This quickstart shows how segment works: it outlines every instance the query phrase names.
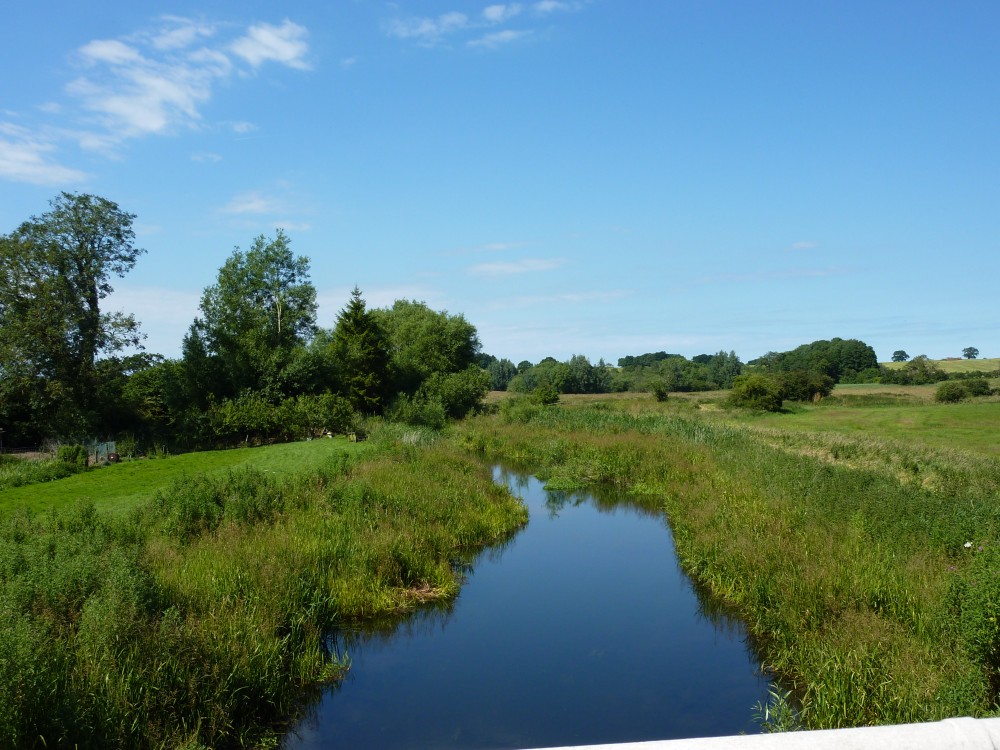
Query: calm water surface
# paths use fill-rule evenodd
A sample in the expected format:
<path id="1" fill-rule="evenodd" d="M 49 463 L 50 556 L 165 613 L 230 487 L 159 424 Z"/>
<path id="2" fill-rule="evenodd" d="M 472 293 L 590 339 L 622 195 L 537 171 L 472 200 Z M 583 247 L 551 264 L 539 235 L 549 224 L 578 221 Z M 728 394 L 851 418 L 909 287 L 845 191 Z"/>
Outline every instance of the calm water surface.
<path id="1" fill-rule="evenodd" d="M 547 493 L 535 478 L 497 469 L 494 476 L 523 498 L 531 512 L 529 525 L 501 549 L 487 551 L 470 564 L 460 596 L 448 606 L 424 610 L 378 632 L 338 633 L 337 646 L 349 654 L 353 666 L 344 683 L 329 689 L 286 739 L 285 750 L 326 748 L 532 748 L 758 732 L 751 718 L 755 702 L 765 699 L 768 686 L 749 647 L 742 626 L 700 598 L 677 565 L 670 530 L 662 516 L 589 494 Z"/>

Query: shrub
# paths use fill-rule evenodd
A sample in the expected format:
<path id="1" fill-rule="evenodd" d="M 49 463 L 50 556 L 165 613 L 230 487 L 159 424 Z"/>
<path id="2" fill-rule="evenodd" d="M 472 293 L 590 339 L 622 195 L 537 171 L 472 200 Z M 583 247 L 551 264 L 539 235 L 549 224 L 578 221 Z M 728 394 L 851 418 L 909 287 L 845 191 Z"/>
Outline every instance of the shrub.
<path id="1" fill-rule="evenodd" d="M 757 374 L 750 374 L 736 377 L 728 402 L 732 406 L 757 410 L 775 412 L 781 410 L 782 404 L 781 388 L 777 382 L 769 377 Z"/>
<path id="2" fill-rule="evenodd" d="M 530 399 L 533 403 L 541 405 L 553 405 L 559 402 L 559 391 L 553 386 L 547 383 L 542 383 L 534 389 L 530 395 Z"/>
<path id="3" fill-rule="evenodd" d="M 964 381 L 964 387 L 970 396 L 988 396 L 991 392 L 988 381 L 982 378 L 974 378 Z"/>
<path id="4" fill-rule="evenodd" d="M 779 386 L 782 399 L 796 401 L 807 401 L 829 396 L 833 389 L 834 383 L 833 379 L 824 373 L 814 371 L 798 370 L 779 373 L 776 377 Z"/>
<path id="5" fill-rule="evenodd" d="M 668 400 L 669 394 L 669 387 L 665 380 L 660 379 L 651 383 L 650 390 L 657 402 L 664 402 Z"/>
<path id="6" fill-rule="evenodd" d="M 57 460 L 71 467 L 76 471 L 85 471 L 88 465 L 88 451 L 83 445 L 77 444 L 75 445 L 61 445 L 58 449 L 56 456 Z"/>
<path id="7" fill-rule="evenodd" d="M 969 394 L 965 384 L 955 381 L 947 381 L 940 384 L 937 389 L 935 395 L 935 401 L 943 403 L 955 403 L 964 400 Z"/>

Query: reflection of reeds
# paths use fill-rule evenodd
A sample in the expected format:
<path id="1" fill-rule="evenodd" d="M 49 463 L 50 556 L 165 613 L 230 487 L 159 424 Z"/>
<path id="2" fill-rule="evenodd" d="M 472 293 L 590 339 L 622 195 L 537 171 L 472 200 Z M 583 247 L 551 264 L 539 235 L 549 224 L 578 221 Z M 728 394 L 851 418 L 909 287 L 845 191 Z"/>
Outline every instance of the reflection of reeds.
<path id="1" fill-rule="evenodd" d="M 982 456 L 875 439 L 729 425 L 655 407 L 646 412 L 579 407 L 522 409 L 470 422 L 458 437 L 467 448 L 494 461 L 514 458 L 559 489 L 602 484 L 633 491 L 635 502 L 668 514 L 682 567 L 744 620 L 769 669 L 784 677 L 802 705 L 801 718 L 807 726 L 820 727 L 929 720 L 952 715 L 987 713 L 995 706 L 994 678 L 1000 663 L 1000 584 L 982 595 L 983 563 L 973 564 L 979 547 L 965 548 L 967 540 L 985 541 L 987 552 L 1000 535 L 1000 462 Z M 979 584 L 962 585 L 979 570 Z"/>
<path id="2" fill-rule="evenodd" d="M 47 517 L 11 514 L 0 520 L 0 746 L 24 747 L 73 741 L 78 747 L 258 746 L 276 726 L 296 713 L 311 685 L 338 676 L 346 665 L 345 652 L 325 636 L 334 626 L 410 611 L 427 602 L 444 602 L 443 609 L 423 609 L 429 619 L 446 610 L 448 601 L 457 592 L 462 566 L 485 544 L 504 540 L 526 521 L 526 511 L 515 498 L 492 482 L 478 462 L 444 443 L 417 445 L 411 440 L 388 441 L 367 461 L 344 461 L 308 475 L 280 478 L 252 469 L 221 476 L 184 478 L 126 519 L 99 515 L 92 504 Z"/>

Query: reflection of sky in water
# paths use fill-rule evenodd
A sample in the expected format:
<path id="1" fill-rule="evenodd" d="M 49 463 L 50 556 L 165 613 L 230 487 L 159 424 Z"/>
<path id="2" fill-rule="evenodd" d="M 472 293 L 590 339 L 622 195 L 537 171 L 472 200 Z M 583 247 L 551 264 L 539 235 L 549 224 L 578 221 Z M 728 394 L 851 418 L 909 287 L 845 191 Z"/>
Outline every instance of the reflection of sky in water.
<path id="1" fill-rule="evenodd" d="M 535 479 L 497 469 L 494 476 L 524 498 L 532 516 L 528 526 L 504 545 L 460 563 L 467 580 L 457 600 L 429 606 L 405 618 L 385 621 L 372 629 L 331 635 L 331 648 L 352 658 L 352 670 L 342 684 L 328 689 L 286 740 L 285 750 L 326 747 L 362 748 L 537 747 L 733 734 L 758 730 L 751 720 L 753 705 L 766 696 L 767 684 L 760 676 L 741 624 L 708 598 L 699 596 L 677 565 L 669 529 L 660 513 L 640 509 L 615 494 L 547 493 Z"/>

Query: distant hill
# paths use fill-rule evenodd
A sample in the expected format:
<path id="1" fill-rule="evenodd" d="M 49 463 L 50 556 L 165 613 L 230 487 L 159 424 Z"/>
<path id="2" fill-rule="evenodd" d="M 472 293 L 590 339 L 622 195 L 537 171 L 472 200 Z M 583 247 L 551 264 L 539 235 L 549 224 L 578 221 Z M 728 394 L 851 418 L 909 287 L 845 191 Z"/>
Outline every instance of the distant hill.
<path id="1" fill-rule="evenodd" d="M 1000 358 L 967 359 L 953 358 L 936 360 L 929 360 L 947 373 L 958 372 L 964 372 L 983 371 L 992 372 L 1000 369 Z M 906 363 L 892 362 L 886 362 L 882 364 L 891 369 L 897 369 L 903 367 Z"/>

